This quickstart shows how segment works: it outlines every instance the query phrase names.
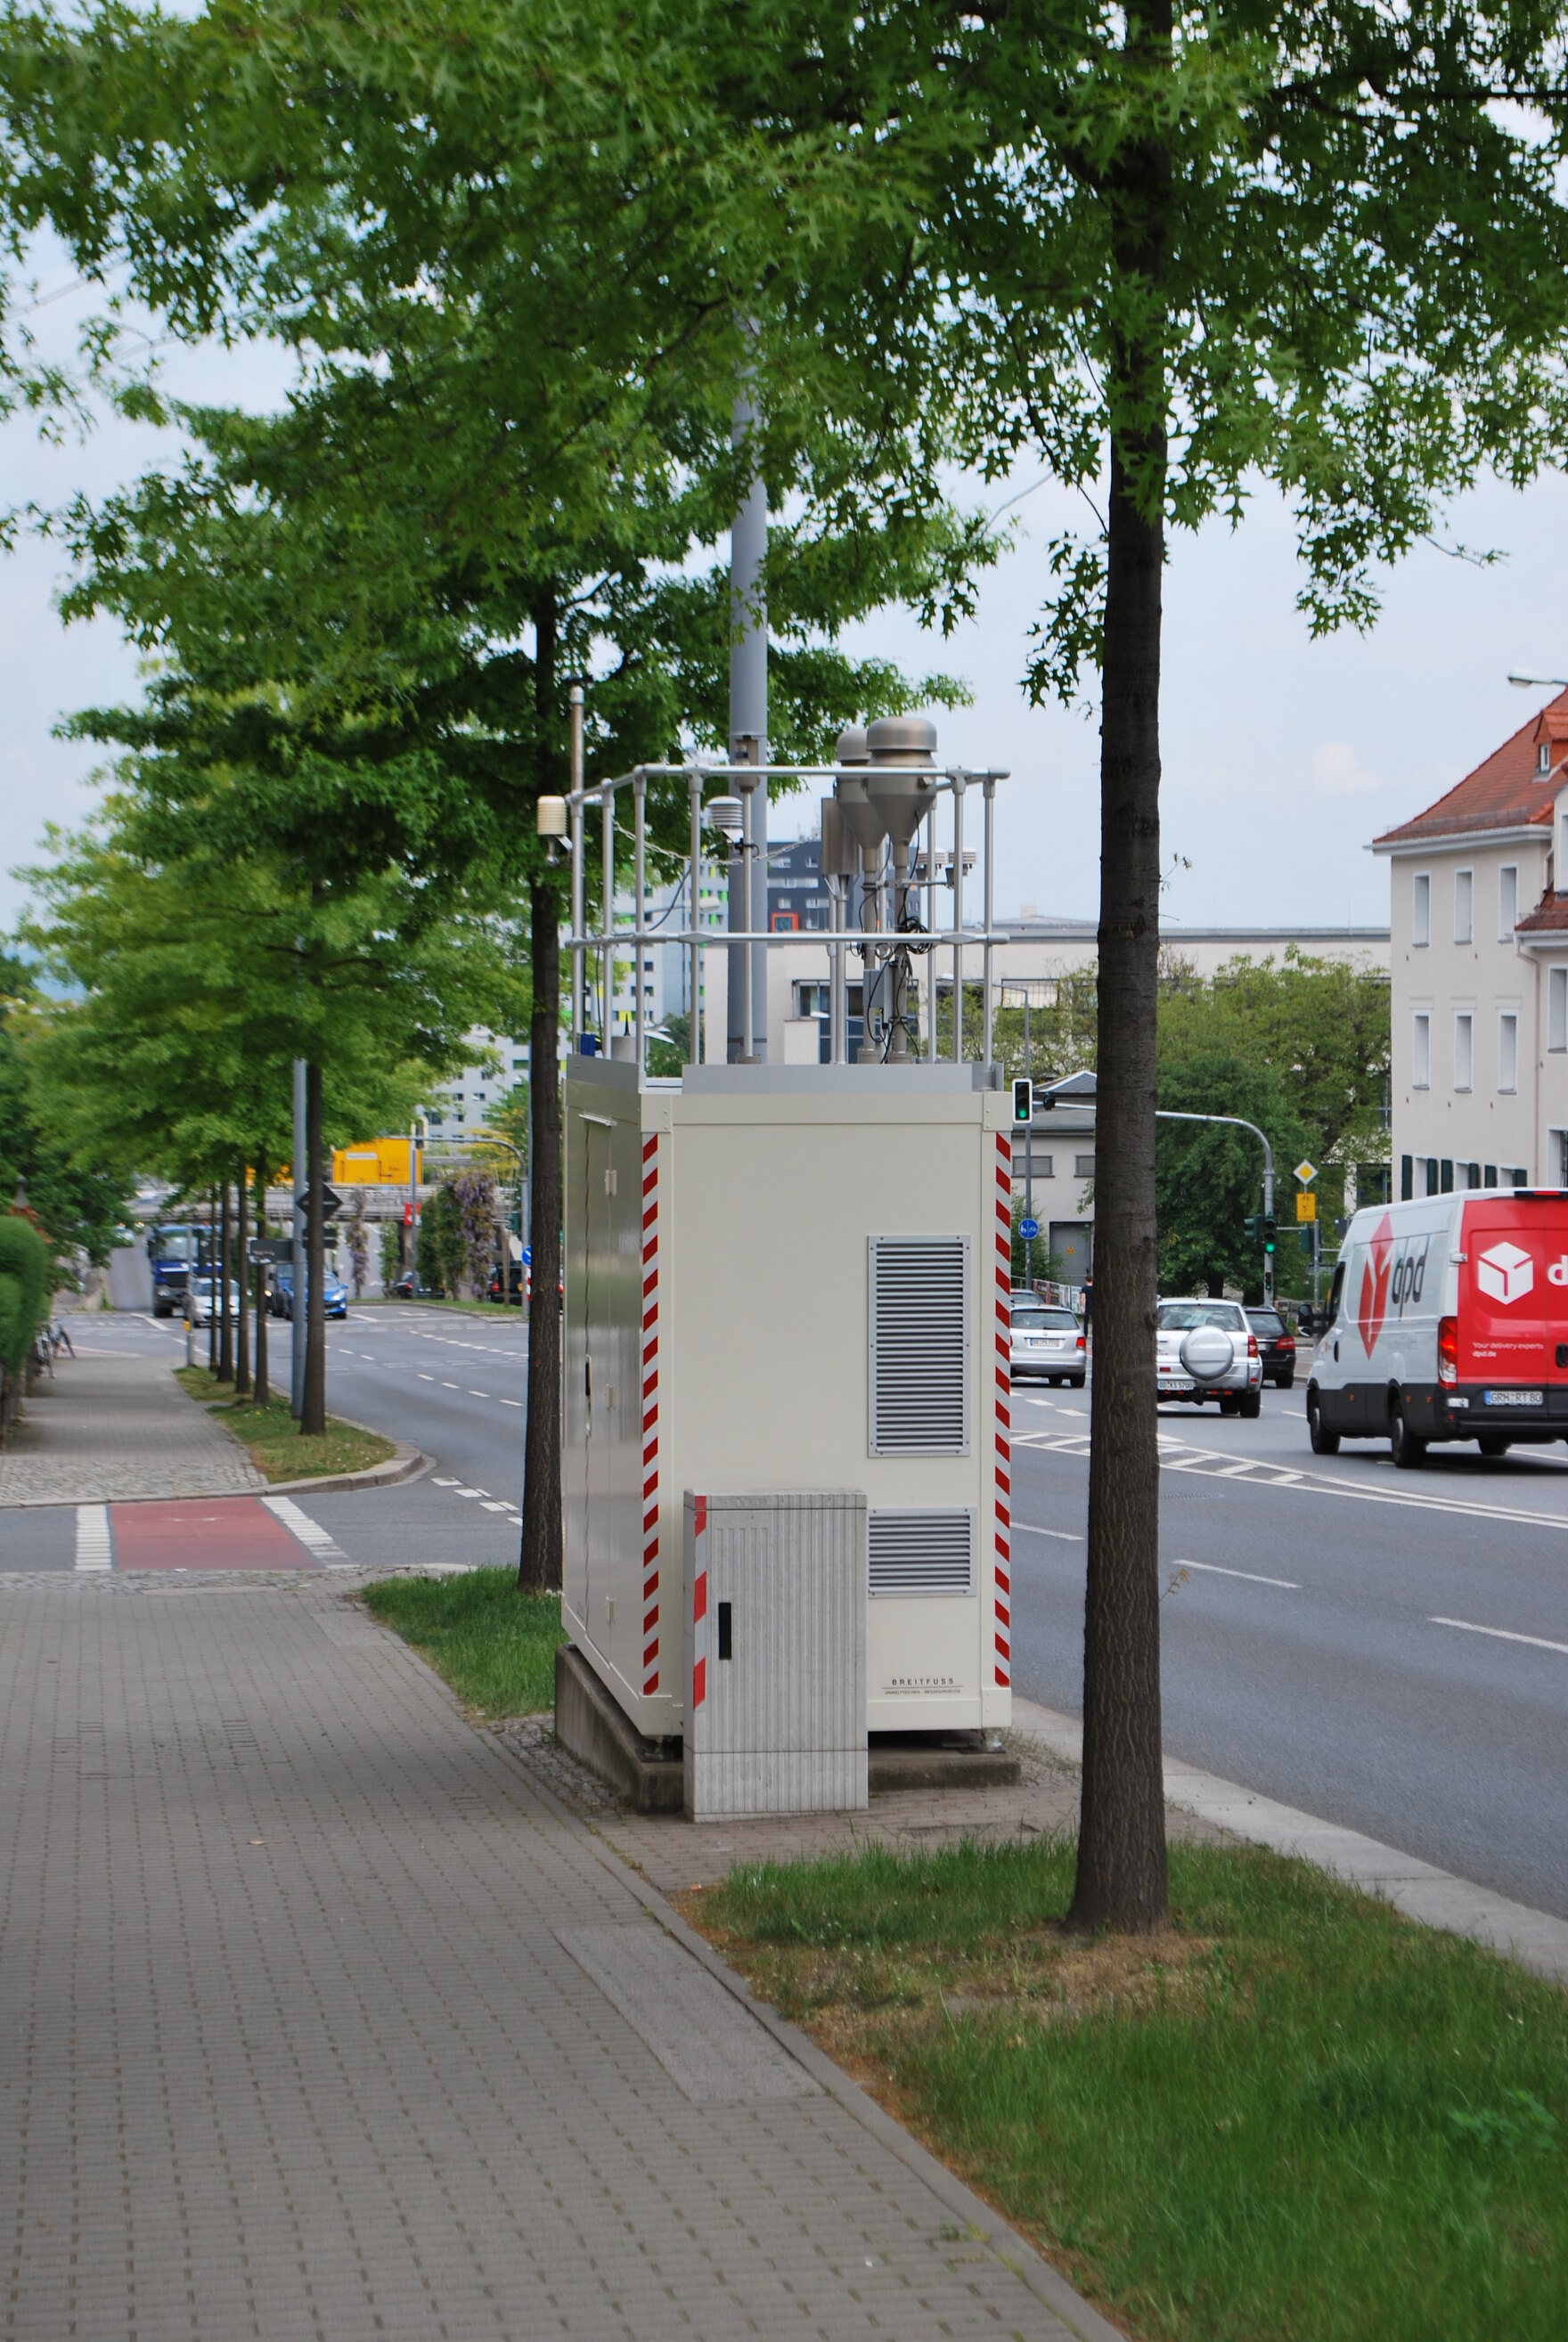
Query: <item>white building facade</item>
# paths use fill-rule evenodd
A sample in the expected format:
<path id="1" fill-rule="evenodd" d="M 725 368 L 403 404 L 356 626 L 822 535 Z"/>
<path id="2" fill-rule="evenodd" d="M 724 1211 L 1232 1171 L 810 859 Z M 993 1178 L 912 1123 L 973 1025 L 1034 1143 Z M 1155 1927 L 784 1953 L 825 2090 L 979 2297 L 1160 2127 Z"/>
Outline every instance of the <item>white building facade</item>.
<path id="1" fill-rule="evenodd" d="M 1392 1144 L 1397 1194 L 1405 1197 L 1473 1187 L 1568 1184 L 1568 896 L 1559 899 L 1554 878 L 1568 870 L 1568 692 L 1563 693 L 1427 811 L 1375 840 L 1373 850 L 1389 858 L 1391 882 Z"/>

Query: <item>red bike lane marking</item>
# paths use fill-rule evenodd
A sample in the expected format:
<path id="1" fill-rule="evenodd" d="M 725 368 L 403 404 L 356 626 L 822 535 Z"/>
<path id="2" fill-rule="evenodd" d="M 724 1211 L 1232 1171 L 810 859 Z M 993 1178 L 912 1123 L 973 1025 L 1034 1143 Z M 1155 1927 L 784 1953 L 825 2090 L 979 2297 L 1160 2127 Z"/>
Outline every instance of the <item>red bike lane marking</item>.
<path id="1" fill-rule="evenodd" d="M 114 1566 L 116 1570 L 295 1570 L 317 1567 L 311 1555 L 288 1528 L 255 1496 L 122 1503 L 111 1506 Z"/>

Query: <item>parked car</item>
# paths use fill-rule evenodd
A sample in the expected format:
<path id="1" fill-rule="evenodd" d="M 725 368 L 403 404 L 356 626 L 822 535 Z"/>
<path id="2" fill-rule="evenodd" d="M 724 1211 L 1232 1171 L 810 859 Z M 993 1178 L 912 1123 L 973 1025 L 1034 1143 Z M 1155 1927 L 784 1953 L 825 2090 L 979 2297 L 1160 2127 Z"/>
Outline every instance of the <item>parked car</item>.
<path id="1" fill-rule="evenodd" d="M 1276 1310 L 1269 1307 L 1248 1307 L 1245 1314 L 1258 1342 L 1263 1363 L 1263 1380 L 1287 1391 L 1293 1386 L 1296 1356 L 1296 1339 Z"/>
<path id="2" fill-rule="evenodd" d="M 416 1270 L 411 1267 L 403 1272 L 395 1280 L 390 1288 L 391 1296 L 398 1298 L 410 1299 L 419 1296 L 422 1289 Z"/>
<path id="3" fill-rule="evenodd" d="M 282 1263 L 276 1269 L 269 1305 L 274 1315 L 291 1320 L 293 1316 L 293 1263 Z M 348 1294 L 346 1285 L 328 1272 L 324 1278 L 325 1312 L 327 1317 L 345 1318 L 347 1315 Z"/>
<path id="4" fill-rule="evenodd" d="M 1010 1357 L 1012 1376 L 1015 1381 L 1033 1376 L 1082 1388 L 1085 1381 L 1086 1352 L 1084 1334 L 1072 1310 L 1046 1304 L 1026 1292 L 1014 1292 L 1011 1302 Z"/>
<path id="5" fill-rule="evenodd" d="M 206 1325 L 217 1307 L 216 1295 L 221 1292 L 211 1276 L 195 1276 L 189 1280 L 187 1289 L 191 1322 L 195 1325 Z M 240 1290 L 237 1281 L 232 1279 L 228 1282 L 230 1323 L 237 1323 L 240 1302 Z"/>
<path id="6" fill-rule="evenodd" d="M 508 1266 L 507 1286 L 504 1296 L 500 1267 L 493 1269 L 489 1282 L 488 1297 L 493 1304 L 500 1304 L 504 1298 L 513 1306 L 522 1306 L 524 1294 L 524 1268 L 521 1261 L 511 1261 Z"/>
<path id="7" fill-rule="evenodd" d="M 1345 1437 L 1387 1437 L 1395 1465 L 1408 1469 L 1423 1462 L 1429 1443 L 1474 1439 L 1483 1456 L 1500 1457 L 1511 1445 L 1568 1438 L 1568 1193 L 1561 1189 L 1465 1189 L 1363 1209 L 1353 1217 L 1335 1269 L 1324 1326 L 1311 1365 L 1305 1406 L 1313 1452 L 1333 1455 Z"/>
<path id="8" fill-rule="evenodd" d="M 1260 1414 L 1263 1364 L 1258 1338 L 1239 1302 L 1196 1297 L 1161 1299 L 1156 1313 L 1156 1361 L 1157 1399 L 1200 1404 L 1215 1399 L 1222 1414 L 1255 1417 Z"/>

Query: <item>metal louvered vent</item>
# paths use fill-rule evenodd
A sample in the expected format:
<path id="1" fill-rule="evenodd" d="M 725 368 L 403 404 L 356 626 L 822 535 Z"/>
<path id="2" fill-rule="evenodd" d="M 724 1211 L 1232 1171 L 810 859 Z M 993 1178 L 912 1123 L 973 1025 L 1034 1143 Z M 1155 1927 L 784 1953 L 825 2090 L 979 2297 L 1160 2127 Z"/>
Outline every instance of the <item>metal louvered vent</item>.
<path id="1" fill-rule="evenodd" d="M 869 1591 L 871 1596 L 967 1595 L 974 1593 L 974 1516 L 972 1510 L 949 1508 L 933 1510 L 873 1509 L 868 1513 Z"/>
<path id="2" fill-rule="evenodd" d="M 968 1452 L 968 1238 L 962 1236 L 869 1237 L 870 1375 L 868 1452 L 874 1456 L 962 1455 Z"/>

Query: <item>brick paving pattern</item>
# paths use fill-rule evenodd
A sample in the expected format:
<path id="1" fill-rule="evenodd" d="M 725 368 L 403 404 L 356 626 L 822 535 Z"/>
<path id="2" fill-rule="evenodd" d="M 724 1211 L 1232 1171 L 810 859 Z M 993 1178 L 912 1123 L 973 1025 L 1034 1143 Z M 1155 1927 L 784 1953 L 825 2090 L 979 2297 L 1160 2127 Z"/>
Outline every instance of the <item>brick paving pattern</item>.
<path id="1" fill-rule="evenodd" d="M 119 1499 L 212 1496 L 256 1492 L 268 1485 L 243 1451 L 177 1385 L 165 1359 L 83 1356 L 61 1358 L 53 1379 L 45 1378 L 26 1404 L 25 1415 L 0 1457 L 0 1506 L 99 1503 Z"/>
<path id="2" fill-rule="evenodd" d="M 1109 2331 L 1052 2288 L 997 2224 L 955 2218 L 954 2188 L 805 2065 L 806 2087 L 782 2087 L 778 2041 L 727 1995 L 724 2026 L 703 2014 L 719 1984 L 649 1916 L 647 1889 L 494 1738 L 474 1731 L 419 1661 L 345 1604 L 343 1579 L 15 1575 L 0 1581 L 0 2334 L 21 2342 L 229 2342 L 229 2337 L 1050 2337 Z"/>

